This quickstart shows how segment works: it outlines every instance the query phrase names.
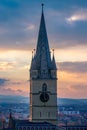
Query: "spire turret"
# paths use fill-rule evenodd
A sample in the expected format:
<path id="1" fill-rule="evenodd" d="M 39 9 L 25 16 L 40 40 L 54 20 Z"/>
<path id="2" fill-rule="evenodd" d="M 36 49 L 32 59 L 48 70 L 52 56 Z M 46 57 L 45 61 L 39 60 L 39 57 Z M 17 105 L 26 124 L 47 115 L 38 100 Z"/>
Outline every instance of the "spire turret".
<path id="1" fill-rule="evenodd" d="M 57 70 L 55 59 L 54 54 L 54 50 L 53 48 L 53 53 L 52 64 L 52 70 Z"/>
<path id="2" fill-rule="evenodd" d="M 30 70 L 37 70 L 35 60 L 35 48 L 33 52 L 32 50 L 32 58 L 31 63 Z"/>
<path id="3" fill-rule="evenodd" d="M 9 124 L 8 128 L 14 128 L 15 126 L 15 120 L 13 119 L 11 110 L 10 108 L 9 120 Z"/>
<path id="4" fill-rule="evenodd" d="M 32 70 L 33 68 L 33 50 L 32 52 L 32 56 L 31 65 L 30 69 Z"/>

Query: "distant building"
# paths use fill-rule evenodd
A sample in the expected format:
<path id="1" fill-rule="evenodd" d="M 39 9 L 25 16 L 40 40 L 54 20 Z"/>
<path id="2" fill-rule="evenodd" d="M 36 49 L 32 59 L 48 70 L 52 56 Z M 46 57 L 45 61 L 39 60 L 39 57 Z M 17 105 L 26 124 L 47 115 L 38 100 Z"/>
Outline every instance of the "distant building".
<path id="1" fill-rule="evenodd" d="M 16 120 L 13 118 L 11 113 L 10 112 L 9 119 L 9 123 L 8 128 L 6 128 L 3 126 L 2 130 L 58 130 L 58 126 L 52 124 L 47 122 L 31 122 L 28 120 Z"/>
<path id="2" fill-rule="evenodd" d="M 71 115 L 79 115 L 81 113 L 78 111 L 72 111 L 69 110 L 65 111 L 60 111 L 59 114 L 69 115 L 73 116 Z"/>
<path id="3" fill-rule="evenodd" d="M 10 111 L 9 119 L 9 123 L 8 126 L 11 130 L 11 128 L 15 128 L 15 118 L 14 120 Z"/>
<path id="4" fill-rule="evenodd" d="M 87 126 L 68 126 L 66 127 L 65 125 L 64 130 L 87 130 Z M 62 127 L 62 129 L 63 129 L 63 128 Z"/>

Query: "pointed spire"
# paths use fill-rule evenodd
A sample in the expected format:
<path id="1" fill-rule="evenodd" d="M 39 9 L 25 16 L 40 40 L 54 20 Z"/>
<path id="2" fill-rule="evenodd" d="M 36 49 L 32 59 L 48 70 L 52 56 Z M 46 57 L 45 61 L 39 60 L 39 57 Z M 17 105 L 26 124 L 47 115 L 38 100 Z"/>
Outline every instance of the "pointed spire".
<path id="1" fill-rule="evenodd" d="M 57 70 L 55 59 L 54 54 L 54 50 L 53 48 L 53 53 L 52 64 L 52 68 L 53 70 Z"/>
<path id="2" fill-rule="evenodd" d="M 9 124 L 8 128 L 14 128 L 15 126 L 15 120 L 13 119 L 11 109 L 8 111 L 10 111 L 9 118 Z"/>
<path id="3" fill-rule="evenodd" d="M 36 51 L 35 50 L 33 55 L 35 56 L 32 56 L 31 69 L 30 68 L 31 74 L 32 75 L 32 71 L 35 70 L 33 71 L 37 71 L 38 78 L 50 78 L 51 76 L 51 70 L 57 70 L 56 63 L 55 64 L 54 49 L 53 52 L 53 58 L 51 61 L 51 54 L 50 52 L 48 40 L 46 28 L 44 14 L 44 10 L 43 8 L 44 4 L 42 4 L 42 8 L 41 19 L 40 24 L 38 37 Z M 32 78 L 32 76 L 30 77 Z"/>
<path id="4" fill-rule="evenodd" d="M 11 109 L 9 110 L 10 112 L 9 118 L 11 119 L 12 118 L 12 114 Z"/>
<path id="5" fill-rule="evenodd" d="M 5 119 L 2 119 L 2 130 L 5 128 Z"/>
<path id="6" fill-rule="evenodd" d="M 9 112 L 10 110 L 9 117 L 9 128 L 13 127 L 12 126 L 12 122 L 13 120 L 11 110 L 10 108 Z"/>
<path id="7" fill-rule="evenodd" d="M 42 4 L 42 11 L 40 25 L 38 38 L 37 45 L 36 53 L 35 58 L 37 69 L 39 69 L 41 71 L 46 70 L 46 71 L 50 69 L 51 69 L 51 59 L 49 47 L 47 34 L 46 29 L 44 15 L 43 8 L 44 4 Z"/>

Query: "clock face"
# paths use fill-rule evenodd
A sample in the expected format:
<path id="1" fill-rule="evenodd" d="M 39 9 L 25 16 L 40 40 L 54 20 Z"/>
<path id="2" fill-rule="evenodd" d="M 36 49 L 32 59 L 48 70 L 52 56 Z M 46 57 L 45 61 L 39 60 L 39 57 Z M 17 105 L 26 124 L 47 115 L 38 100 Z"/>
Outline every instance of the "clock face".
<path id="1" fill-rule="evenodd" d="M 46 92 L 42 92 L 44 93 L 41 93 L 40 98 L 41 101 L 45 103 L 46 102 L 49 100 L 49 96 Z"/>

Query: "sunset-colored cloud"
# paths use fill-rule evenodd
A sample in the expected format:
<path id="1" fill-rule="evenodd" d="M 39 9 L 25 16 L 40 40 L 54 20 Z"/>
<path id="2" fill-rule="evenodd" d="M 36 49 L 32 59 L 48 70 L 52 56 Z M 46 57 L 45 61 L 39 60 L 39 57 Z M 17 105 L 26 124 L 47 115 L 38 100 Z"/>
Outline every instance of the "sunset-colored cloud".
<path id="1" fill-rule="evenodd" d="M 83 74 L 87 73 L 87 61 L 83 61 L 85 62 L 61 62 L 59 63 L 59 67 L 61 71 L 65 71 L 71 73 L 69 72 L 74 73 L 82 74 L 83 72 Z"/>
<path id="2" fill-rule="evenodd" d="M 51 53 L 51 57 L 53 54 L 52 50 L 54 47 L 55 58 L 57 63 L 58 73 L 58 97 L 85 98 L 87 97 L 87 93 L 86 95 L 87 90 L 86 86 L 87 86 L 86 80 L 87 74 L 86 65 L 87 67 L 87 32 L 87 8 L 86 10 L 87 4 L 87 0 L 79 1 L 80 0 L 75 1 L 71 0 L 60 0 L 53 2 L 55 1 L 50 0 L 50 2 L 46 0 L 44 0 L 45 8 L 44 6 L 44 11 L 46 23 L 47 31 Z M 38 35 L 41 12 L 40 5 L 41 5 L 40 1 L 15 0 L 15 1 L 8 0 L 8 3 L 6 0 L 2 0 L 1 2 L 0 0 L 0 9 L 1 13 L 0 18 L 0 94 L 9 95 L 20 95 L 29 96 L 29 70 L 31 62 L 32 54 L 32 50 L 36 48 L 37 41 Z"/>
<path id="3" fill-rule="evenodd" d="M 0 71 L 5 71 L 11 69 L 13 69 L 15 65 L 14 63 L 6 62 L 0 62 Z"/>

